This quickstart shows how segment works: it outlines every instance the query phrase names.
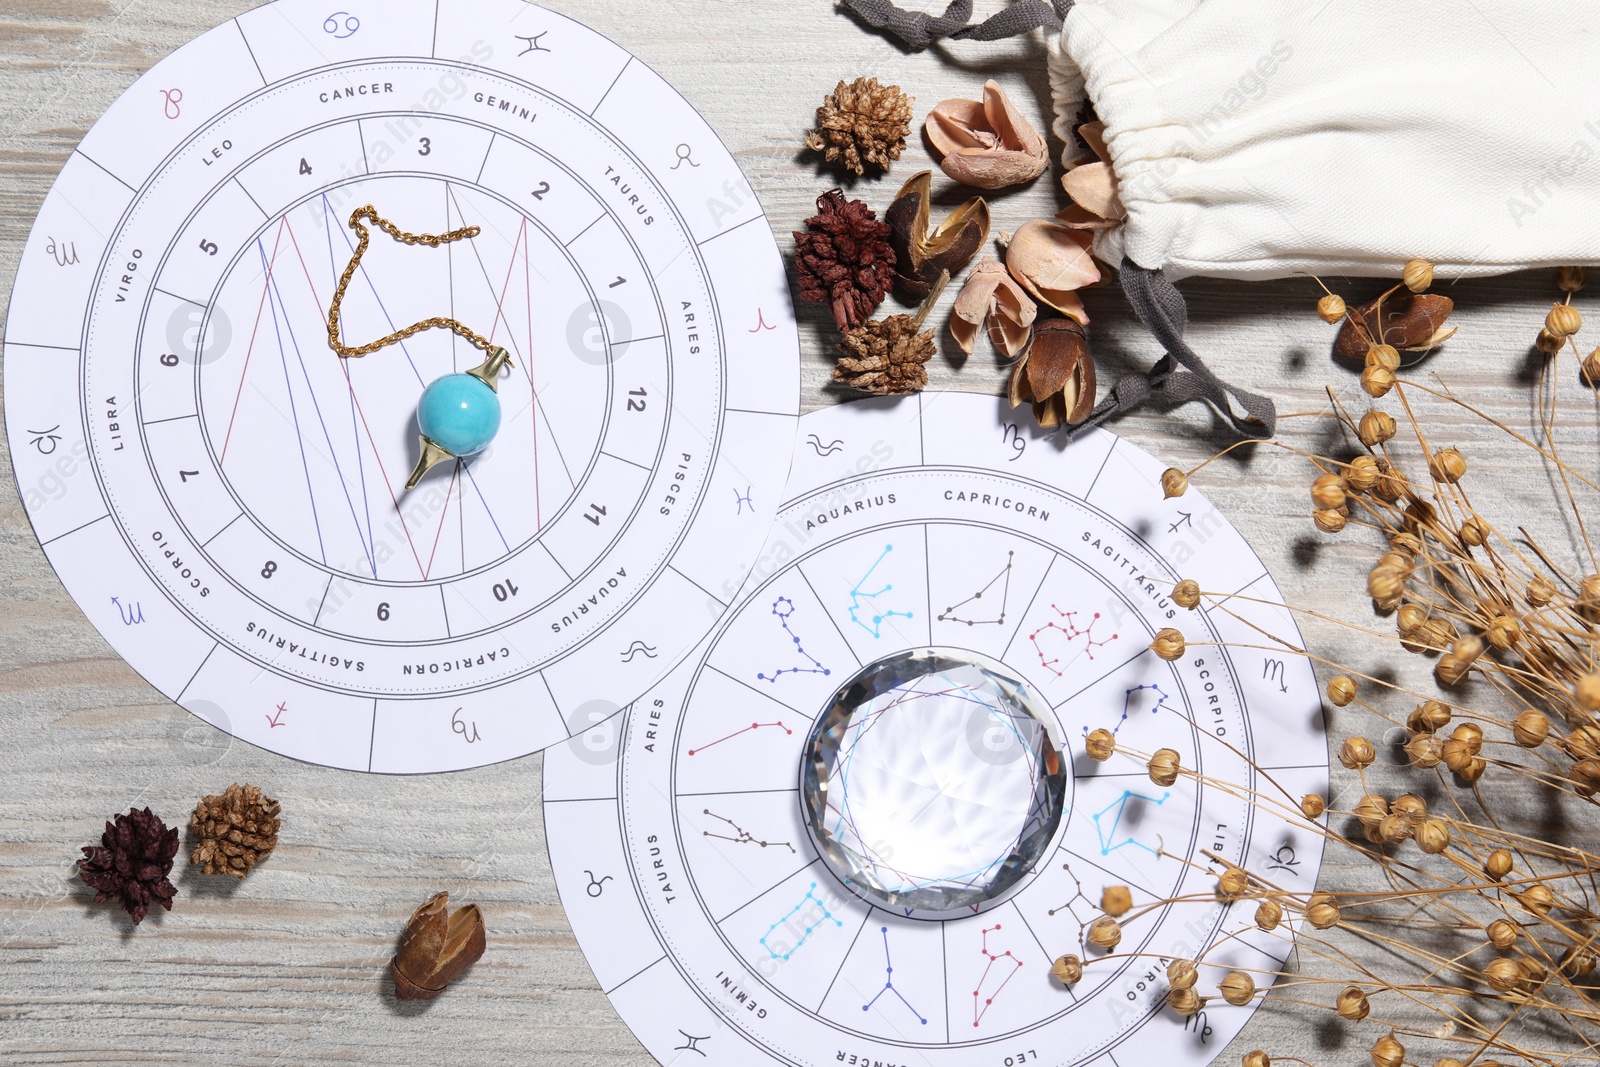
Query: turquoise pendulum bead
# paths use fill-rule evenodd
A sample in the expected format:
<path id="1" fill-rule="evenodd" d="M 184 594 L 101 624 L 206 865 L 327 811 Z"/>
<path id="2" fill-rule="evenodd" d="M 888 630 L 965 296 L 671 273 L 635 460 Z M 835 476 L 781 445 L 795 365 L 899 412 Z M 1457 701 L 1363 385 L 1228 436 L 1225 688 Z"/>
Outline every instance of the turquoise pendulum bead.
<path id="1" fill-rule="evenodd" d="M 418 405 L 417 418 L 420 431 L 421 456 L 405 487 L 408 492 L 414 488 L 428 471 L 439 464 L 479 453 L 493 441 L 501 422 L 501 407 L 497 392 L 497 380 L 502 369 L 512 364 L 505 348 L 496 348 L 483 364 L 467 372 L 451 374 L 437 379 L 427 387 Z"/>

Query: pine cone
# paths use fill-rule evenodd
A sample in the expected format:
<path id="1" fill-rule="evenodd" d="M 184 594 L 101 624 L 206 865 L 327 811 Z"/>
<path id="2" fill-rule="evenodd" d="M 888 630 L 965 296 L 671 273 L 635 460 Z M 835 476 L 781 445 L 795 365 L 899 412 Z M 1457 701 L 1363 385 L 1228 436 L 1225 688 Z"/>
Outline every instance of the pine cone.
<path id="1" fill-rule="evenodd" d="M 841 190 L 835 189 L 817 198 L 818 214 L 806 220 L 807 230 L 793 233 L 797 244 L 796 263 L 802 299 L 816 303 L 829 303 L 838 329 L 843 332 L 867 319 L 882 301 L 892 279 L 896 256 L 888 240 L 890 230 L 862 200 L 846 200 Z"/>
<path id="2" fill-rule="evenodd" d="M 871 320 L 849 331 L 839 345 L 842 355 L 833 373 L 833 381 L 861 390 L 879 395 L 905 394 L 921 391 L 928 381 L 925 365 L 936 353 L 933 331 L 919 332 L 920 324 L 910 316 L 902 314 L 883 320 Z"/>
<path id="3" fill-rule="evenodd" d="M 847 84 L 842 80 L 817 110 L 817 128 L 808 134 L 805 143 L 813 151 L 822 152 L 827 163 L 838 163 L 860 177 L 869 163 L 888 171 L 891 161 L 898 159 L 905 146 L 912 116 L 911 99 L 896 86 L 883 86 L 874 78 L 859 78 Z"/>
<path id="4" fill-rule="evenodd" d="M 259 787 L 235 784 L 229 786 L 221 796 L 207 796 L 197 806 L 192 817 L 192 827 L 200 840 L 190 857 L 191 865 L 199 865 L 207 876 L 225 874 L 242 880 L 255 865 L 274 850 L 280 825 L 280 805 L 276 800 L 263 796 Z"/>
<path id="5" fill-rule="evenodd" d="M 80 879 L 96 891 L 95 902 L 116 901 L 128 913 L 135 925 L 142 922 L 152 904 L 158 904 L 170 912 L 177 889 L 168 879 L 178 847 L 178 829 L 167 827 L 148 807 L 141 811 L 135 808 L 107 823 L 99 846 L 83 847 L 84 858 L 76 863 Z"/>

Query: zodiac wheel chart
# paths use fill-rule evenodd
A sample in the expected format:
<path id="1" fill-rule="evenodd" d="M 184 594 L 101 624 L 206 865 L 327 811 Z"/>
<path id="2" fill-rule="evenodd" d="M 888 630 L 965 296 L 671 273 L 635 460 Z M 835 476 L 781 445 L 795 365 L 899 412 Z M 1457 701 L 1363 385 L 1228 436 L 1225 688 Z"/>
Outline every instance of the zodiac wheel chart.
<path id="1" fill-rule="evenodd" d="M 764 540 L 790 463 L 799 404 L 798 340 L 783 264 L 760 205 L 727 149 L 684 99 L 626 51 L 579 23 L 520 0 L 277 0 L 234 18 L 164 59 L 118 100 L 72 154 L 42 209 L 21 261 L 4 335 L 6 415 L 18 486 L 37 535 L 71 595 L 116 649 L 161 692 L 233 735 L 297 759 L 365 771 L 412 773 L 476 766 L 522 755 L 573 735 L 636 698 L 720 616 Z M 418 399 L 431 381 L 475 367 L 484 355 L 456 333 L 431 329 L 359 359 L 340 359 L 328 346 L 329 303 L 357 245 L 351 214 L 368 203 L 407 232 L 433 234 L 475 227 L 476 236 L 435 247 L 376 238 L 350 279 L 341 314 L 345 341 L 360 345 L 432 315 L 461 321 L 512 358 L 495 383 L 504 417 L 488 450 L 437 467 L 411 492 L 403 487 L 418 454 Z"/>
<path id="2" fill-rule="evenodd" d="M 625 713 L 546 751 L 544 807 L 548 848 L 562 901 L 598 981 L 643 1045 L 662 1063 L 1106 1065 L 1207 1064 L 1241 1028 L 1252 1010 L 1214 1000 L 1188 1021 L 1164 1009 L 1166 963 L 1203 954 L 1208 965 L 1275 973 L 1292 949 L 1294 922 L 1268 933 L 1214 891 L 1222 864 L 1239 864 L 1305 893 L 1314 888 L 1322 852 L 1319 827 L 1249 800 L 1249 789 L 1290 801 L 1328 786 L 1322 706 L 1308 659 L 1263 647 L 1261 630 L 1295 643 L 1299 634 L 1264 566 L 1232 526 L 1198 493 L 1164 501 L 1157 461 L 1108 431 L 1086 433 L 1065 446 L 1020 423 L 1001 400 L 928 392 L 912 399 L 852 403 L 805 415 L 787 502 L 751 575 L 726 616 L 680 665 Z M 1085 735 L 1103 727 L 1128 751 L 1177 750 L 1189 775 L 1164 788 L 1131 756 L 1096 764 L 1084 754 Z M 1127 887 L 1133 907 L 1112 957 L 1086 942 L 1104 888 Z M 1217 597 L 1191 613 L 1170 600 L 1176 580 L 1192 577 Z M 1173 663 L 1146 647 L 1167 625 L 1182 629 L 1191 647 Z M 1067 987 L 1050 975 L 1051 960 L 1069 952 L 1087 959 L 1083 980 Z"/>

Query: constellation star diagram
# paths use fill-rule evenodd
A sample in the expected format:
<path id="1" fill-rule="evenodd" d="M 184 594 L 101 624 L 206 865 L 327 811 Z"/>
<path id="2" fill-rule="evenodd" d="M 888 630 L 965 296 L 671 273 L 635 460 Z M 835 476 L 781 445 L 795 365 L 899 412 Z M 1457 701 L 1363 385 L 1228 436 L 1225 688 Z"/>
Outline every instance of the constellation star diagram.
<path id="1" fill-rule="evenodd" d="M 938 616 L 938 620 L 965 624 L 969 626 L 978 625 L 1000 625 L 1004 623 L 1009 592 L 1009 586 L 1014 560 L 1014 552 L 1008 552 L 1006 562 L 1002 570 L 985 585 L 971 596 L 948 608 Z M 998 614 L 993 618 L 971 619 L 957 616 L 956 612 L 970 604 L 978 602 L 997 585 L 1001 584 Z"/>
<path id="2" fill-rule="evenodd" d="M 771 611 L 793 643 L 798 654 L 810 662 L 810 667 L 801 666 L 775 669 L 772 675 L 758 672 L 757 679 L 775 683 L 782 675 L 804 673 L 830 675 L 830 670 L 814 657 L 807 653 L 802 645 L 800 636 L 793 631 L 789 624 L 789 619 L 794 615 L 796 608 L 792 599 L 780 595 L 773 603 Z"/>
<path id="3" fill-rule="evenodd" d="M 1043 667 L 1050 670 L 1059 677 L 1065 674 L 1064 656 L 1065 650 L 1054 656 L 1047 655 L 1045 648 L 1041 643 L 1041 634 L 1048 641 L 1064 642 L 1068 650 L 1079 637 L 1085 638 L 1084 653 L 1093 661 L 1095 648 L 1104 646 L 1118 639 L 1118 634 L 1114 633 L 1106 639 L 1096 640 L 1094 636 L 1095 625 L 1102 618 L 1098 612 L 1093 613 L 1088 626 L 1080 628 L 1074 619 L 1082 613 L 1078 611 L 1064 611 L 1052 603 L 1051 608 L 1060 616 L 1060 620 L 1051 620 L 1028 636 L 1033 645 Z M 1050 638 L 1050 631 L 1059 634 L 1060 638 Z"/>
<path id="4" fill-rule="evenodd" d="M 849 594 L 851 602 L 848 611 L 851 620 L 875 638 L 881 638 L 881 624 L 886 620 L 897 617 L 911 619 L 914 614 L 890 609 L 871 616 L 871 625 L 863 621 L 858 614 L 862 607 L 893 590 L 893 585 L 887 583 L 873 592 L 865 592 L 863 588 L 874 572 L 895 546 L 891 544 L 886 546 L 865 574 L 854 585 Z"/>
<path id="5" fill-rule="evenodd" d="M 695 748 L 687 749 L 687 755 L 692 756 L 744 734 L 759 730 L 763 728 L 777 727 L 783 729 L 785 734 L 792 735 L 793 730 L 789 728 L 781 721 L 769 723 L 752 722 L 749 726 Z"/>
<path id="6" fill-rule="evenodd" d="M 770 926 L 766 934 L 759 938 L 759 942 L 772 959 L 786 961 L 808 941 L 813 932 L 826 922 L 832 921 L 836 927 L 843 927 L 843 920 L 836 919 L 820 898 L 815 895 L 818 883 L 812 882 L 805 895 L 798 904 L 775 923 Z M 792 918 L 806 908 L 808 902 L 822 913 L 814 921 L 805 926 L 797 942 L 785 952 L 779 953 L 768 943 L 768 938 L 781 927 L 785 926 Z"/>
<path id="7" fill-rule="evenodd" d="M 1172 793 L 1166 791 L 1160 799 L 1130 791 L 1125 791 L 1120 798 L 1092 816 L 1099 839 L 1102 856 L 1108 856 L 1130 845 L 1160 857 L 1160 848 L 1154 848 L 1130 835 L 1124 835 L 1119 840 L 1118 833 L 1129 802 L 1136 800 L 1149 802 L 1161 807 L 1171 797 Z M 1109 829 L 1102 824 L 1102 818 L 1115 810 L 1115 814 L 1110 820 Z"/>
<path id="8" fill-rule="evenodd" d="M 885 978 L 883 987 L 873 998 L 861 1007 L 864 1012 L 868 1011 L 886 994 L 892 993 L 922 1025 L 927 1025 L 928 1020 L 920 1014 L 899 990 L 894 987 L 892 978 L 893 970 L 887 935 L 888 929 L 884 925 L 880 930 L 882 935 L 885 960 Z"/>
<path id="9" fill-rule="evenodd" d="M 1001 930 L 1001 925 L 997 924 L 991 928 L 986 928 L 981 932 L 982 940 L 981 954 L 986 958 L 986 965 L 973 992 L 974 1002 L 973 1027 L 978 1027 L 990 1007 L 1009 982 L 1024 965 L 1009 949 L 998 955 L 988 949 L 988 936 Z M 997 966 L 1001 966 L 1003 976 L 987 997 L 983 996 L 984 983 L 990 979 L 990 975 Z M 1003 961 L 1010 961 L 1009 970 Z"/>
<path id="10" fill-rule="evenodd" d="M 1148 709 L 1153 715 L 1168 707 L 1169 696 L 1155 683 L 1137 685 L 1126 690 L 1123 709 L 1120 718 L 1111 730 L 1113 736 L 1119 734 L 1121 726 L 1127 723 L 1134 700 L 1137 694 L 1144 691 L 1153 691 L 1158 695 L 1155 703 Z M 1083 726 L 1085 737 L 1090 732 L 1088 726 Z"/>
<path id="11" fill-rule="evenodd" d="M 763 848 L 771 846 L 788 848 L 792 855 L 797 851 L 790 842 L 784 841 L 771 842 L 755 838 L 752 834 L 730 819 L 716 814 L 708 809 L 703 809 L 703 814 L 726 824 L 736 832 L 737 836 L 731 836 L 702 831 L 704 837 L 722 840 L 738 844 L 755 844 Z"/>

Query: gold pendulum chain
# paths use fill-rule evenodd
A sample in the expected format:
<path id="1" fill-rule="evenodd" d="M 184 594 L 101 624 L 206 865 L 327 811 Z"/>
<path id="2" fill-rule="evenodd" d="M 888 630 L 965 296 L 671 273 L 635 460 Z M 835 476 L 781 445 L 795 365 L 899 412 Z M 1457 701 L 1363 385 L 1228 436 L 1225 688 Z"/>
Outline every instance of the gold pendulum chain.
<path id="1" fill-rule="evenodd" d="M 340 339 L 341 306 L 348 287 L 370 243 L 371 234 L 363 222 L 370 221 L 401 243 L 436 248 L 440 245 L 477 237 L 482 229 L 474 225 L 439 235 L 413 234 L 401 230 L 391 222 L 381 217 L 372 205 L 367 205 L 352 213 L 349 226 L 359 234 L 359 242 L 333 296 L 328 313 L 328 334 L 330 346 L 342 358 L 362 357 L 432 328 L 449 329 L 486 353 L 495 353 L 498 347 L 454 318 L 434 317 L 420 321 L 370 343 L 356 347 L 347 346 Z"/>

